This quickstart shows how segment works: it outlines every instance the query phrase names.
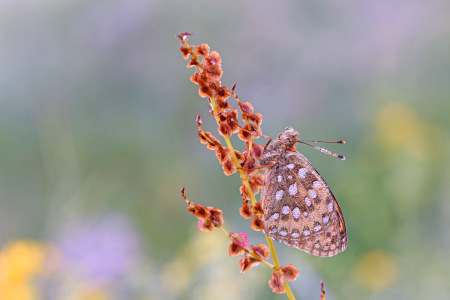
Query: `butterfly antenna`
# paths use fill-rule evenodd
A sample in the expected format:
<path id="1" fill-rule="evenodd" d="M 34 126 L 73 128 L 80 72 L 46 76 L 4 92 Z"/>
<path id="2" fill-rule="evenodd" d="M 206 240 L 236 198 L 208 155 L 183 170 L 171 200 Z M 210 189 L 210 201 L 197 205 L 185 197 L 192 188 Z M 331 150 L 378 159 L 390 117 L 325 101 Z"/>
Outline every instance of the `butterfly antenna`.
<path id="1" fill-rule="evenodd" d="M 338 158 L 342 160 L 345 160 L 345 156 L 339 154 L 333 153 L 328 150 L 324 148 L 309 144 L 308 142 L 319 143 L 317 142 L 331 143 L 335 143 L 344 144 L 345 142 L 344 140 L 332 141 L 326 141 L 308 140 L 299 140 L 297 141 L 301 143 L 307 145 L 316 149 L 317 150 L 321 151 L 321 152 Z"/>
<path id="2" fill-rule="evenodd" d="M 299 140 L 299 142 L 303 142 L 318 143 L 335 143 L 344 144 L 346 143 L 345 140 L 329 141 L 313 140 Z"/>

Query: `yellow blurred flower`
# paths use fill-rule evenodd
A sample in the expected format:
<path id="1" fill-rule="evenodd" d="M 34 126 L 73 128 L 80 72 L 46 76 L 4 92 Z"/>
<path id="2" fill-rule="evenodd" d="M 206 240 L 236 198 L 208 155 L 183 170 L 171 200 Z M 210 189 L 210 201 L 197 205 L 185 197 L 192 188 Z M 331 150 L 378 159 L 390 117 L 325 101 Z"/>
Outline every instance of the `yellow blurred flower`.
<path id="1" fill-rule="evenodd" d="M 378 115 L 376 122 L 379 138 L 382 144 L 388 148 L 403 145 L 415 137 L 419 131 L 419 121 L 416 113 L 403 103 L 391 103 L 382 109 Z"/>
<path id="2" fill-rule="evenodd" d="M 369 290 L 376 291 L 380 291 L 388 288 L 395 283 L 398 273 L 398 266 L 393 256 L 386 252 L 382 251 L 373 251 L 366 254 L 361 258 L 354 271 L 355 279 L 360 285 Z"/>
<path id="3" fill-rule="evenodd" d="M 42 269 L 44 263 L 45 253 L 44 247 L 39 243 L 29 240 L 18 240 L 5 245 L 0 253 L 0 299 L 5 300 L 21 300 L 36 299 L 36 293 L 34 285 L 32 281 L 33 277 Z"/>
<path id="4" fill-rule="evenodd" d="M 394 102 L 387 105 L 380 111 L 376 119 L 376 125 L 378 137 L 381 144 L 385 149 L 392 150 L 399 147 L 407 148 L 408 152 L 418 158 L 423 159 L 438 157 L 442 151 L 436 149 L 436 142 L 444 139 L 444 137 L 436 127 L 421 120 L 415 111 L 403 103 L 396 103 Z"/>

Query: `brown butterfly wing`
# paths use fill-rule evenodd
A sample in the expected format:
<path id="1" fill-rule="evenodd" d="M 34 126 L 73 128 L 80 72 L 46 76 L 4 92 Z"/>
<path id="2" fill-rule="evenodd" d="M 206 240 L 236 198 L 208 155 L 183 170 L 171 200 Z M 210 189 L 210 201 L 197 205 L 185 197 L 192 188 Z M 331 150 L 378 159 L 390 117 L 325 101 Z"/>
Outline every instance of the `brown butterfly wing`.
<path id="1" fill-rule="evenodd" d="M 266 171 L 261 199 L 264 212 L 263 221 L 265 234 L 271 238 L 302 250 L 313 255 L 326 257 L 333 256 L 347 248 L 347 236 L 344 218 L 341 210 L 333 194 L 321 176 L 303 155 L 296 151 L 289 151 L 280 160 Z"/>

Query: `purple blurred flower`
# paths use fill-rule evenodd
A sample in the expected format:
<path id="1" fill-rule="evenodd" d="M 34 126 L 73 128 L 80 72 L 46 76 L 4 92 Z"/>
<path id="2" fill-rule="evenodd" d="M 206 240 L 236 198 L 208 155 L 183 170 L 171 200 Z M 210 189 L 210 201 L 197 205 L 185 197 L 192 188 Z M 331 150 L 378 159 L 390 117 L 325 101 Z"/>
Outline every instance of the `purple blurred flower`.
<path id="1" fill-rule="evenodd" d="M 83 274 L 89 282 L 110 283 L 124 276 L 128 268 L 130 268 L 139 256 L 139 240 L 134 228 L 125 217 L 116 215 L 113 216 L 109 215 L 92 221 L 87 224 L 78 224 L 65 229 L 62 235 L 59 243 L 62 254 L 63 262 L 69 268 L 73 268 Z"/>

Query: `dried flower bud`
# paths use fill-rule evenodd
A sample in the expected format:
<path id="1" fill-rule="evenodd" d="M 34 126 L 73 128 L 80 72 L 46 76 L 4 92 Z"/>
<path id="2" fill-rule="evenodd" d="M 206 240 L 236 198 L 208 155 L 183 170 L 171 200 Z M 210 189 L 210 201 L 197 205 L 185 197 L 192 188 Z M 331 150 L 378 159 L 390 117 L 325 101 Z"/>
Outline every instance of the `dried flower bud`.
<path id="1" fill-rule="evenodd" d="M 204 43 L 201 45 L 196 47 L 195 52 L 198 55 L 204 57 L 208 55 L 209 55 L 210 48 L 208 44 Z"/>
<path id="2" fill-rule="evenodd" d="M 243 102 L 238 102 L 239 107 L 243 115 L 248 116 L 252 116 L 253 114 L 253 107 L 249 102 L 241 103 Z"/>
<path id="3" fill-rule="evenodd" d="M 215 150 L 215 152 L 216 156 L 221 164 L 225 162 L 225 161 L 230 159 L 230 150 L 227 148 L 217 147 Z"/>
<path id="4" fill-rule="evenodd" d="M 241 254 L 245 252 L 245 249 L 242 247 L 247 247 L 248 243 L 248 241 L 247 236 L 243 233 L 242 232 L 238 234 L 232 233 L 228 234 L 232 240 L 229 249 L 229 255 L 231 256 L 235 256 Z"/>
<path id="5" fill-rule="evenodd" d="M 249 262 L 246 258 L 244 259 L 240 258 L 238 262 L 239 264 L 239 268 L 240 266 L 241 271 L 240 273 L 242 274 L 249 270 L 251 268 L 251 264 L 249 264 Z"/>
<path id="6" fill-rule="evenodd" d="M 210 217 L 210 212 L 207 208 L 202 206 L 198 204 L 194 204 L 195 211 L 193 212 L 194 216 L 195 216 L 200 219 L 205 219 Z"/>
<path id="7" fill-rule="evenodd" d="M 210 213 L 210 217 L 209 218 L 216 227 L 221 227 L 223 224 L 223 218 L 222 216 L 223 212 L 219 209 L 212 207 L 207 207 Z"/>
<path id="8" fill-rule="evenodd" d="M 229 124 L 231 124 L 233 122 L 237 122 L 237 120 L 235 116 L 234 112 L 236 109 L 231 110 L 233 111 L 222 111 L 219 115 L 218 113 L 220 122 L 226 122 Z"/>
<path id="9" fill-rule="evenodd" d="M 264 213 L 263 209 L 262 208 L 261 202 L 259 202 L 254 205 L 253 206 L 253 211 L 258 214 L 262 216 Z"/>
<path id="10" fill-rule="evenodd" d="M 212 90 L 209 86 L 208 84 L 199 82 L 200 87 L 198 92 L 199 92 L 200 97 L 204 98 L 207 97 L 211 97 L 212 95 Z"/>
<path id="11" fill-rule="evenodd" d="M 248 160 L 247 160 L 242 167 L 243 169 L 243 170 L 247 176 L 251 176 L 255 175 L 258 171 L 255 159 L 253 158 Z"/>
<path id="12" fill-rule="evenodd" d="M 195 74 L 190 76 L 190 81 L 198 85 L 199 83 L 199 74 L 196 70 Z"/>
<path id="13" fill-rule="evenodd" d="M 259 125 L 258 124 L 246 123 L 243 128 L 249 131 L 253 134 L 258 135 L 262 135 L 262 133 Z"/>
<path id="14" fill-rule="evenodd" d="M 186 40 L 188 36 L 193 35 L 193 33 L 189 32 L 183 32 L 177 35 L 176 36 L 182 41 Z"/>
<path id="15" fill-rule="evenodd" d="M 230 129 L 231 127 L 231 132 L 234 133 L 235 133 L 240 129 L 238 121 L 230 120 L 229 123 Z"/>
<path id="16" fill-rule="evenodd" d="M 264 150 L 264 146 L 262 145 L 258 145 L 254 143 L 252 143 L 252 152 L 254 157 L 259 160 L 262 155 Z"/>
<path id="17" fill-rule="evenodd" d="M 222 112 L 218 114 L 219 120 L 219 122 L 226 122 L 228 119 L 228 113 L 230 112 L 223 111 Z"/>
<path id="18" fill-rule="evenodd" d="M 208 133 L 210 132 L 205 132 L 200 129 L 198 129 L 198 135 L 200 139 L 200 143 L 205 144 L 211 143 L 210 142 L 208 139 L 209 138 Z"/>
<path id="19" fill-rule="evenodd" d="M 223 170 L 225 175 L 229 176 L 236 172 L 237 168 L 232 159 L 228 159 L 230 160 L 225 161 L 222 165 Z"/>
<path id="20" fill-rule="evenodd" d="M 246 200 L 250 200 L 250 197 L 248 193 L 247 188 L 243 185 L 241 186 L 240 187 L 240 194 L 242 198 L 242 199 Z"/>
<path id="21" fill-rule="evenodd" d="M 217 101 L 224 101 L 229 98 L 231 94 L 227 87 L 223 86 L 221 86 L 215 89 L 214 97 L 215 96 Z"/>
<path id="22" fill-rule="evenodd" d="M 236 150 L 234 150 L 236 156 L 238 161 L 242 164 L 245 160 L 245 159 L 244 155 L 240 152 Z"/>
<path id="23" fill-rule="evenodd" d="M 289 281 L 294 281 L 297 277 L 299 275 L 299 271 L 298 270 L 294 265 L 290 264 L 284 267 L 281 267 L 281 270 L 285 279 Z"/>
<path id="24" fill-rule="evenodd" d="M 274 293 L 285 293 L 284 284 L 284 280 L 282 276 L 274 271 L 272 274 L 272 276 L 273 276 L 271 280 L 269 280 L 269 285 Z"/>
<path id="25" fill-rule="evenodd" d="M 217 109 L 220 110 L 221 113 L 223 110 L 227 110 L 231 109 L 231 107 L 229 103 L 227 101 L 219 99 L 216 99 L 217 103 Z"/>
<path id="26" fill-rule="evenodd" d="M 197 210 L 196 209 L 188 205 L 187 208 L 187 210 L 193 214 L 195 214 L 193 213 Z"/>
<path id="27" fill-rule="evenodd" d="M 179 48 L 182 53 L 183 58 L 186 60 L 189 58 L 190 53 L 190 49 L 185 46 L 186 45 L 181 45 L 180 48 Z"/>
<path id="28" fill-rule="evenodd" d="M 215 65 L 219 65 L 221 64 L 221 60 L 220 56 L 217 51 L 212 51 L 210 55 L 206 57 L 205 58 L 206 61 L 208 61 L 208 63 Z"/>
<path id="29" fill-rule="evenodd" d="M 191 57 L 190 61 L 187 65 L 188 68 L 193 67 L 197 67 L 199 66 L 199 62 L 197 58 L 195 57 Z"/>
<path id="30" fill-rule="evenodd" d="M 196 118 L 196 122 L 199 128 L 201 126 L 202 122 L 202 121 L 199 114 L 198 114 Z"/>
<path id="31" fill-rule="evenodd" d="M 259 192 L 260 187 L 258 186 L 256 186 L 252 183 L 254 182 L 249 181 L 249 186 L 250 186 L 252 191 L 254 195 L 258 194 Z"/>
<path id="32" fill-rule="evenodd" d="M 239 265 L 241 269 L 241 271 L 240 273 L 242 274 L 249 270 L 251 267 L 256 266 L 260 263 L 259 260 L 257 260 L 250 256 L 246 255 L 244 259 L 239 259 Z"/>
<path id="33" fill-rule="evenodd" d="M 202 144 L 206 144 L 206 147 L 211 150 L 214 150 L 219 147 L 222 147 L 221 143 L 210 133 L 212 132 L 205 132 L 200 129 L 198 131 L 198 135 Z"/>
<path id="34" fill-rule="evenodd" d="M 252 121 L 253 122 L 257 125 L 260 125 L 262 122 L 262 115 L 258 113 L 256 114 L 254 114 L 250 116 L 247 116 L 248 120 Z"/>
<path id="35" fill-rule="evenodd" d="M 252 216 L 252 209 L 250 205 L 245 201 L 243 201 L 243 205 L 242 206 L 239 210 L 240 213 L 242 217 L 247 218 L 245 219 L 250 219 Z"/>
<path id="36" fill-rule="evenodd" d="M 263 244 L 259 243 L 257 247 L 253 246 L 250 246 L 250 247 L 255 253 L 256 254 L 263 259 L 266 260 L 269 258 L 270 252 L 267 246 Z"/>
<path id="37" fill-rule="evenodd" d="M 223 71 L 220 65 L 212 64 L 203 64 L 203 71 L 207 73 L 207 75 L 210 79 L 215 81 L 220 79 L 223 73 Z"/>
<path id="38" fill-rule="evenodd" d="M 202 231 L 212 231 L 213 229 L 213 224 L 208 220 L 204 220 L 200 219 L 198 225 L 199 229 Z"/>
<path id="39" fill-rule="evenodd" d="M 232 256 L 236 256 L 241 254 L 245 252 L 244 248 L 243 248 L 235 243 L 232 242 L 229 247 L 229 255 Z"/>
<path id="40" fill-rule="evenodd" d="M 256 231 L 260 231 L 264 229 L 264 227 L 262 221 L 258 215 L 256 214 L 254 214 L 254 218 L 253 219 L 250 223 L 252 229 Z"/>
<path id="41" fill-rule="evenodd" d="M 219 128 L 219 130 L 218 128 L 220 134 L 226 137 L 231 137 L 232 133 L 231 127 L 226 123 L 224 122 L 222 123 L 220 123 Z"/>
<path id="42" fill-rule="evenodd" d="M 251 138 L 251 134 L 245 127 L 247 127 L 247 123 L 245 126 L 244 124 L 244 128 L 239 129 L 238 132 L 238 136 L 241 140 L 245 141 L 249 141 Z"/>
<path id="43" fill-rule="evenodd" d="M 248 245 L 248 239 L 245 233 L 239 232 L 241 233 L 235 234 L 237 233 L 229 233 L 229 235 L 232 239 L 232 242 L 242 247 L 247 247 Z"/>
<path id="44" fill-rule="evenodd" d="M 190 80 L 194 83 L 198 85 L 208 85 L 208 80 L 207 76 L 203 73 L 199 73 L 196 71 L 194 75 L 190 76 Z"/>
<path id="45" fill-rule="evenodd" d="M 264 178 L 262 174 L 257 174 L 251 177 L 253 185 L 261 187 L 263 186 L 264 179 L 262 178 Z"/>

